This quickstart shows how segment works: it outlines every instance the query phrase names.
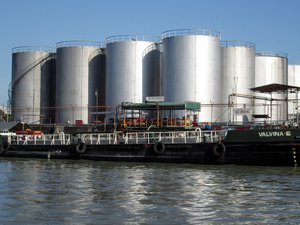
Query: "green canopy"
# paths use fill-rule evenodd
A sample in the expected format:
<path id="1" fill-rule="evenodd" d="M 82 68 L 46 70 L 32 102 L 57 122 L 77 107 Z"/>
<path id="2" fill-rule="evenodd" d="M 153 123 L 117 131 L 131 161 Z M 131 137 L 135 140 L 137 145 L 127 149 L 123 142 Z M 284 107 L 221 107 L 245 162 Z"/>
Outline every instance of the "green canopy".
<path id="1" fill-rule="evenodd" d="M 125 110 L 185 110 L 200 111 L 201 107 L 201 103 L 199 102 L 194 102 L 188 101 L 183 103 L 167 102 L 158 102 L 138 103 L 132 103 L 126 102 L 122 103 L 122 109 Z"/>

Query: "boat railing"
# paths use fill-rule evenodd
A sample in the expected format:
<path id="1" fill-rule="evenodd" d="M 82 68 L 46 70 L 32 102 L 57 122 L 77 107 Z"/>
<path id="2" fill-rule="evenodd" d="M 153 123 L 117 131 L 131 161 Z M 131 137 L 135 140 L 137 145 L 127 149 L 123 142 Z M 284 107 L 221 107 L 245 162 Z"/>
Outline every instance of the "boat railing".
<path id="1" fill-rule="evenodd" d="M 120 137 L 120 133 L 116 132 L 112 133 L 97 133 L 79 134 L 77 137 L 77 142 L 84 142 L 84 143 L 97 145 L 104 144 L 116 144 L 119 142 L 117 141 Z"/>
<path id="2" fill-rule="evenodd" d="M 69 134 L 65 134 L 62 132 L 58 134 L 51 134 L 35 135 L 21 134 L 13 135 L 10 140 L 10 144 L 23 145 L 70 145 L 71 143 L 71 135 Z"/>
<path id="3" fill-rule="evenodd" d="M 104 144 L 148 144 L 155 143 L 160 141 L 166 143 L 190 143 L 213 142 L 217 142 L 222 140 L 224 136 L 224 132 L 216 130 L 202 131 L 198 129 L 194 131 L 187 131 L 155 132 L 132 132 L 124 133 L 120 132 L 108 133 L 98 133 L 80 134 L 77 139 L 88 144 L 93 144 L 97 145 Z"/>
<path id="4" fill-rule="evenodd" d="M 83 142 L 87 144 L 96 145 L 102 145 L 106 144 L 110 145 L 115 144 L 149 144 L 159 142 L 170 143 L 174 144 L 187 143 L 197 143 L 208 142 L 212 143 L 221 141 L 224 137 L 224 132 L 217 130 L 207 130 L 203 131 L 199 128 L 193 131 L 186 131 L 154 132 L 129 132 L 125 133 L 121 132 L 105 133 L 81 133 L 74 137 L 69 134 L 65 134 L 62 132 L 58 134 L 51 134 L 35 135 L 21 134 L 13 135 L 9 140 L 8 138 L 10 144 L 23 145 L 68 145 Z"/>

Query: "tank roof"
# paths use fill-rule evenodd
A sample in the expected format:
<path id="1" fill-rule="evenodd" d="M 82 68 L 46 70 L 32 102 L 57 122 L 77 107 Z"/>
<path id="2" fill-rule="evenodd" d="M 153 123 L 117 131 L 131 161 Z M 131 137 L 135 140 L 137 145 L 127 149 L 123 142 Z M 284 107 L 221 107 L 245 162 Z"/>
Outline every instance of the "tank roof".
<path id="1" fill-rule="evenodd" d="M 32 52 L 36 51 L 45 52 L 54 53 L 55 51 L 55 49 L 50 47 L 40 46 L 18 46 L 20 47 L 16 47 L 12 48 L 12 53 L 27 52 Z"/>
<path id="2" fill-rule="evenodd" d="M 211 30 L 197 29 L 174 29 L 176 30 L 171 30 L 163 32 L 162 35 L 162 39 L 170 37 L 182 36 L 197 35 L 211 36 L 220 38 L 221 36 L 220 32 L 215 31 Z"/>
<path id="3" fill-rule="evenodd" d="M 224 47 L 242 47 L 251 48 L 255 49 L 256 45 L 254 44 L 256 43 L 245 41 L 229 40 L 227 41 L 221 41 L 221 46 Z"/>
<path id="4" fill-rule="evenodd" d="M 144 56 L 151 51 L 156 50 L 160 51 L 161 53 L 162 49 L 162 43 L 154 43 L 152 44 L 145 49 L 143 53 Z"/>
<path id="5" fill-rule="evenodd" d="M 114 35 L 116 36 L 111 36 L 106 38 L 106 44 L 109 43 L 117 42 L 134 41 L 144 41 L 153 42 L 157 42 L 157 38 L 158 40 L 159 38 L 151 36 L 137 35 Z"/>
<path id="6" fill-rule="evenodd" d="M 288 56 L 288 54 L 284 52 L 277 52 L 265 51 L 263 52 L 258 52 L 257 51 L 256 56 L 263 56 L 278 57 L 287 58 Z"/>
<path id="7" fill-rule="evenodd" d="M 95 47 L 102 48 L 104 47 L 104 43 L 102 42 L 93 41 L 83 40 L 74 40 L 70 41 L 62 41 L 57 43 L 56 46 L 57 48 L 66 47 L 71 47 L 86 46 L 90 46 Z"/>

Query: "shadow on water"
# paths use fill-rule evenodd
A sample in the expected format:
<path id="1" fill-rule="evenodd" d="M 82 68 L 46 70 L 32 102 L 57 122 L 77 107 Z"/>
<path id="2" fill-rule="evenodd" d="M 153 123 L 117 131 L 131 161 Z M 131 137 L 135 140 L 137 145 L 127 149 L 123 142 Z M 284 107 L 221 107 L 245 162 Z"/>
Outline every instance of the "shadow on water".
<path id="1" fill-rule="evenodd" d="M 288 167 L 253 167 L 228 165 L 224 166 L 210 166 L 183 164 L 138 163 L 59 160 L 8 159 L 0 161 L 0 216 L 0 220 L 8 224 L 39 224 L 43 223 L 70 224 L 161 224 L 242 223 L 273 223 L 296 222 L 300 220 L 300 190 L 299 169 Z"/>

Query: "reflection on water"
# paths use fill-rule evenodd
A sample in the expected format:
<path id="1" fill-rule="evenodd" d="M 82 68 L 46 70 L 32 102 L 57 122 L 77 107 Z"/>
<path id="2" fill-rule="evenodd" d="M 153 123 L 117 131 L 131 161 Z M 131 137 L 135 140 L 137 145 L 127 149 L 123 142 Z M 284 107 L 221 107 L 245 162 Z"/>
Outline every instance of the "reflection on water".
<path id="1" fill-rule="evenodd" d="M 4 224 L 162 224 L 211 224 L 238 223 L 245 224 L 296 223 L 300 222 L 300 188 L 299 169 L 284 167 L 254 167 L 232 166 L 212 166 L 148 163 L 100 162 L 88 161 L 35 160 L 21 159 L 0 160 L 0 221 Z"/>

